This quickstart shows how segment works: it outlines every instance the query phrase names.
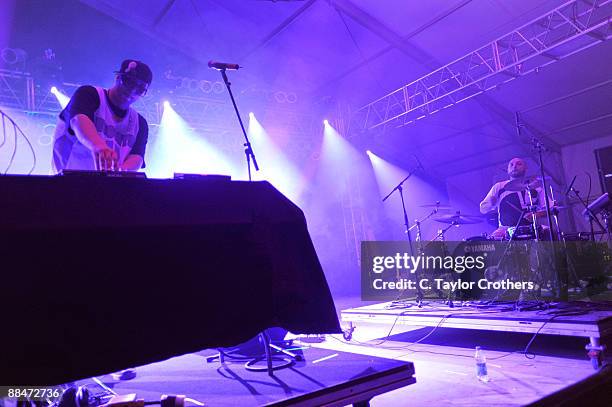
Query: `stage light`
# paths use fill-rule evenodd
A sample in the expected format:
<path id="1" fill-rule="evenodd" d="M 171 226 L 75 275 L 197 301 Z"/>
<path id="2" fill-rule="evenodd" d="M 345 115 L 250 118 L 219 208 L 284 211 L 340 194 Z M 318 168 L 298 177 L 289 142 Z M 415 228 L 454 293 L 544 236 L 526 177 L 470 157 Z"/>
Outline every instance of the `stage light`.
<path id="1" fill-rule="evenodd" d="M 175 173 L 214 174 L 222 174 L 235 176 L 237 173 L 227 160 L 223 153 L 209 143 L 188 124 L 174 109 L 168 101 L 163 101 L 164 108 L 160 124 L 156 135 L 152 140 L 151 149 L 147 149 L 147 167 L 146 174 L 152 178 L 170 178 Z"/>
<path id="2" fill-rule="evenodd" d="M 66 107 L 70 100 L 70 98 L 66 95 L 59 91 L 57 87 L 56 86 L 52 86 L 50 90 L 51 93 L 55 96 L 59 103 L 62 109 Z"/>
<path id="3" fill-rule="evenodd" d="M 363 155 L 362 151 L 359 151 L 328 122 L 323 129 L 323 142 L 321 150 L 321 165 L 326 168 L 326 171 L 332 179 L 338 176 L 336 174 L 344 173 L 362 164 L 367 164 Z"/>
<path id="4" fill-rule="evenodd" d="M 268 134 L 266 130 L 259 122 L 253 113 L 250 113 L 250 119 L 248 125 L 248 135 L 252 142 L 255 153 L 261 166 L 260 171 L 254 172 L 253 176 L 255 180 L 267 180 L 286 196 L 295 201 L 299 198 L 304 187 L 305 181 L 300 172 L 286 155 L 281 145 L 277 143 L 278 140 Z"/>
<path id="5" fill-rule="evenodd" d="M 250 111 L 249 116 L 251 119 L 255 117 L 253 112 L 251 112 Z"/>
<path id="6" fill-rule="evenodd" d="M 327 126 L 329 125 L 329 123 L 327 119 L 326 119 L 324 120 L 323 121 L 324 125 Z"/>
<path id="7" fill-rule="evenodd" d="M 371 162 L 381 198 L 387 195 L 403 180 L 410 174 L 412 174 L 403 184 L 403 193 L 406 199 L 406 207 L 410 218 L 420 218 L 426 215 L 431 208 L 419 207 L 421 205 L 438 201 L 448 201 L 447 191 L 443 190 L 439 190 L 436 186 L 429 183 L 418 175 L 413 173 L 411 169 L 407 169 L 401 168 L 378 156 L 374 153 L 367 154 Z M 384 207 L 390 219 L 395 219 L 398 225 L 402 223 L 402 212 L 401 199 L 396 191 L 385 203 Z M 425 235 L 432 235 L 437 228 L 435 223 L 425 223 L 424 230 Z"/>
<path id="8" fill-rule="evenodd" d="M 369 156 L 373 153 L 369 150 L 366 150 L 366 154 Z"/>

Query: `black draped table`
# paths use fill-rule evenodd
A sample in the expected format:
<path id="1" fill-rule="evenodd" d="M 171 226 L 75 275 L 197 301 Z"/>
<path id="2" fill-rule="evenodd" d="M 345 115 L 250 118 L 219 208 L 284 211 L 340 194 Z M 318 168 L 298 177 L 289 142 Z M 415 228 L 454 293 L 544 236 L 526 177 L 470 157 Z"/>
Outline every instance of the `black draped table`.
<path id="1" fill-rule="evenodd" d="M 37 176 L 0 176 L 0 314 L 3 329 L 0 335 L 0 385 L 52 385 L 120 370 L 207 348 L 232 346 L 247 340 L 266 328 L 278 326 L 295 333 L 319 334 L 341 332 L 327 283 L 310 238 L 302 211 L 266 182 L 238 182 L 210 179 L 165 180 L 82 176 L 47 177 Z"/>

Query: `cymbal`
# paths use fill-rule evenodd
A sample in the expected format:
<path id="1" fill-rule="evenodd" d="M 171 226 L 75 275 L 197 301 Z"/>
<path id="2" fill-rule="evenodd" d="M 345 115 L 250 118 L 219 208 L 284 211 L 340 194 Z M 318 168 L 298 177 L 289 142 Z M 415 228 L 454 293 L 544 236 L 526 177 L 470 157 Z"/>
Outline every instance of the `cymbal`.
<path id="1" fill-rule="evenodd" d="M 441 205 L 438 201 L 437 203 L 431 204 L 420 205 L 419 207 L 426 208 L 432 208 L 445 209 L 449 209 L 453 208 L 449 205 Z"/>
<path id="2" fill-rule="evenodd" d="M 433 219 L 438 222 L 452 224 L 452 223 L 457 224 L 473 224 L 480 223 L 484 221 L 484 217 L 477 215 L 463 215 L 458 212 L 452 215 L 444 215 Z"/>
<path id="3" fill-rule="evenodd" d="M 543 185 L 541 177 L 529 177 L 527 178 L 519 179 L 515 179 L 508 182 L 503 188 L 503 190 L 511 192 L 517 192 L 524 191 L 527 189 L 542 189 Z M 547 176 L 546 180 L 550 182 L 551 178 Z"/>

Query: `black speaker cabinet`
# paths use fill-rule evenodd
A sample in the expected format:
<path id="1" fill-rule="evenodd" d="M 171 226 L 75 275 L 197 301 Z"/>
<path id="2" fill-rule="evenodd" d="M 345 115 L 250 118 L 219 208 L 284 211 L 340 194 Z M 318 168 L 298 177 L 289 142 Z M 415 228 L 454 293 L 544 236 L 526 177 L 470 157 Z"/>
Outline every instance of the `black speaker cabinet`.
<path id="1" fill-rule="evenodd" d="M 612 146 L 608 146 L 594 151 L 595 153 L 598 170 L 599 177 L 601 186 L 603 193 L 608 193 L 612 195 Z"/>

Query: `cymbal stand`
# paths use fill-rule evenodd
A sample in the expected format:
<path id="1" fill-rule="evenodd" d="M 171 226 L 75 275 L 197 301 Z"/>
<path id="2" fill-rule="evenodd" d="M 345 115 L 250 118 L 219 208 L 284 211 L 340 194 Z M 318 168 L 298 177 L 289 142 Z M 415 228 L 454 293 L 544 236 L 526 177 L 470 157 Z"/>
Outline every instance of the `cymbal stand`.
<path id="1" fill-rule="evenodd" d="M 535 242 L 541 240 L 538 232 L 538 228 L 537 219 L 536 215 L 538 207 L 534 204 L 533 199 L 531 192 L 531 190 L 528 186 L 526 189 L 530 204 L 528 209 L 527 207 L 527 211 L 531 213 L 531 222 L 533 229 L 535 238 Z"/>
<path id="2" fill-rule="evenodd" d="M 437 205 L 431 212 L 421 219 L 417 219 L 415 220 L 415 224 L 410 227 L 411 230 L 415 228 L 417 229 L 415 240 L 415 241 L 419 242 L 422 241 L 422 235 L 421 224 L 425 222 L 434 215 L 438 213 L 439 212 L 439 208 Z"/>
<path id="3" fill-rule="evenodd" d="M 545 149 L 545 147 L 541 141 L 534 136 L 532 138 L 532 142 L 535 150 L 537 151 L 539 160 L 539 167 L 541 175 L 544 194 L 547 217 L 548 224 L 549 228 L 549 235 L 550 241 L 553 241 L 552 230 L 552 223 L 551 218 L 550 203 L 547 196 L 546 192 L 547 188 L 545 172 L 543 160 L 543 152 Z M 525 126 L 521 122 L 520 117 L 518 112 L 516 112 L 515 117 L 517 136 L 521 137 L 521 129 Z"/>
<path id="4" fill-rule="evenodd" d="M 549 227 L 549 237 L 550 241 L 553 241 L 553 235 L 551 213 L 550 202 L 547 193 L 546 194 L 547 188 L 546 178 L 543 160 L 543 152 L 545 149 L 544 145 L 536 138 L 534 136 L 533 140 L 534 146 L 538 153 L 539 163 L 539 168 L 541 173 L 542 189 L 544 196 L 546 211 L 548 227 Z"/>
<path id="5" fill-rule="evenodd" d="M 433 241 L 445 241 L 445 234 L 451 227 L 456 226 L 460 226 L 460 224 L 456 221 L 452 221 L 448 226 L 443 229 L 440 229 L 436 235 L 432 240 Z"/>
<path id="6" fill-rule="evenodd" d="M 559 212 L 557 207 L 554 207 L 552 211 L 553 216 L 556 229 L 557 237 L 558 241 L 560 241 L 564 240 L 563 234 L 560 227 L 559 218 Z M 553 203 L 557 203 L 556 202 L 552 186 L 553 185 L 549 186 L 550 192 L 550 196 Z"/>
<path id="7" fill-rule="evenodd" d="M 522 208 L 521 213 L 515 226 L 514 227 L 514 233 L 510 234 L 510 238 L 507 243 L 505 248 L 497 264 L 493 268 L 495 272 L 499 275 L 499 271 L 502 265 L 502 263 L 505 259 L 512 245 L 515 241 L 516 232 L 522 220 L 525 215 L 529 210 L 529 208 Z M 507 289 L 502 292 L 498 292 L 495 297 L 490 302 L 495 302 L 504 294 L 508 291 Z M 519 299 L 522 295 L 522 289 L 519 295 Z"/>
<path id="8" fill-rule="evenodd" d="M 550 241 L 553 242 L 553 235 L 551 211 L 551 207 L 547 192 L 547 185 L 543 157 L 543 152 L 545 147 L 541 141 L 534 136 L 532 140 L 534 147 L 538 154 L 539 164 L 542 186 L 542 190 L 544 194 L 544 199 L 546 210 L 547 223 L 549 228 L 548 233 Z M 567 300 L 567 283 L 565 285 L 562 277 L 559 272 L 556 256 L 554 252 L 554 246 L 550 246 L 553 250 L 552 256 L 552 266 L 557 275 L 557 281 L 558 295 L 560 300 Z M 517 126 L 520 134 L 519 114 L 516 113 Z"/>

